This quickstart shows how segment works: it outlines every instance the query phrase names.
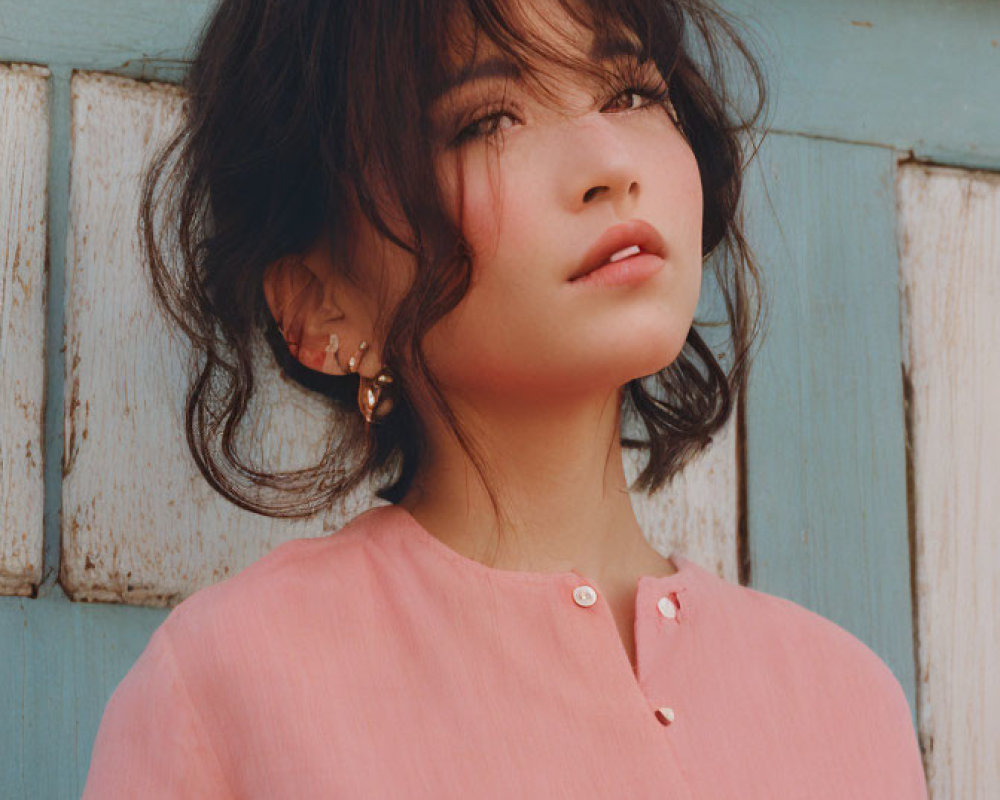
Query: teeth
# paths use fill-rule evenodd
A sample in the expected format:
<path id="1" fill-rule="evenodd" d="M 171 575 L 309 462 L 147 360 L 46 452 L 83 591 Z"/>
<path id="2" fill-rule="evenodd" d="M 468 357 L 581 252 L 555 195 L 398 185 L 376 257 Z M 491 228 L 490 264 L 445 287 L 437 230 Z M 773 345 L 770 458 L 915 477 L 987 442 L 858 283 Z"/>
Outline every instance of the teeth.
<path id="1" fill-rule="evenodd" d="M 610 257 L 609 262 L 615 262 L 639 253 L 641 252 L 641 248 L 637 245 L 633 245 L 616 252 Z"/>

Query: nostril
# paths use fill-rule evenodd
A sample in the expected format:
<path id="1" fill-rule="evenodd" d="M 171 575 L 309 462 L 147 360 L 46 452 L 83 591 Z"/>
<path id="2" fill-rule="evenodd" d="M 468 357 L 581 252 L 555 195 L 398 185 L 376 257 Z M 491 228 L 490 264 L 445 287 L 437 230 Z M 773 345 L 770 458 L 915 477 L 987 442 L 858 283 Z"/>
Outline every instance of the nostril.
<path id="1" fill-rule="evenodd" d="M 607 189 L 609 187 L 603 186 L 595 186 L 588 190 L 587 191 L 584 196 L 584 202 L 588 202 L 599 192 Z"/>

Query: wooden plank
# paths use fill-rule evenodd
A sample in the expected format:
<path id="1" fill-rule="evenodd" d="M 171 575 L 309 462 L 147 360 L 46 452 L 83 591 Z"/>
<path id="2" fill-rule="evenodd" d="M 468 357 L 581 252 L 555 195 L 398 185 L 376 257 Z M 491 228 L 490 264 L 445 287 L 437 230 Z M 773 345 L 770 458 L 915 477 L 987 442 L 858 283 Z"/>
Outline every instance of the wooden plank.
<path id="1" fill-rule="evenodd" d="M 899 185 L 901 297 L 904 309 L 911 447 L 918 625 L 919 709 L 921 743 L 927 755 L 929 782 L 934 798 L 1000 797 L 1000 628 L 1000 415 L 1000 312 L 1000 175 L 914 165 L 901 167 Z"/>
<path id="2" fill-rule="evenodd" d="M 752 586 L 792 599 L 839 624 L 871 647 L 891 668 L 914 704 L 914 673 L 898 298 L 894 186 L 895 154 L 890 150 L 774 134 L 767 140 L 749 174 L 747 211 L 751 241 L 757 252 L 772 303 L 767 333 L 747 393 L 747 508 Z"/>
<path id="3" fill-rule="evenodd" d="M 774 113 L 767 126 L 779 131 L 890 146 L 928 160 L 1000 168 L 1000 127 L 996 123 L 996 88 L 1000 81 L 1000 3 L 978 0 L 961 3 L 941 3 L 936 0 L 839 0 L 835 4 L 813 0 L 721 0 L 721 5 L 746 21 L 759 42 L 773 88 Z M 180 81 L 195 38 L 214 5 L 206 0 L 105 0 L 80 3 L 73 0 L 0 0 L 0 60 L 17 60 L 115 72 L 134 77 Z"/>
<path id="4" fill-rule="evenodd" d="M 0 594 L 31 596 L 41 579 L 43 562 L 43 512 L 44 494 L 42 422 L 44 399 L 47 217 L 46 190 L 49 138 L 48 69 L 29 65 L 0 66 Z"/>
<path id="5" fill-rule="evenodd" d="M 141 267 L 136 230 L 139 172 L 148 155 L 178 124 L 183 98 L 175 87 L 79 72 L 72 82 L 72 158 L 67 267 L 65 439 L 61 584 L 73 600 L 121 601 L 152 606 L 172 606 L 196 589 L 236 572 L 284 540 L 325 532 L 368 505 L 361 490 L 348 502 L 331 508 L 326 519 L 287 521 L 261 517 L 233 506 L 209 489 L 187 452 L 181 422 L 185 391 L 187 350 L 154 309 L 148 281 Z M 262 388 L 245 433 L 263 455 L 275 457 L 265 465 L 281 469 L 313 463 L 320 457 L 330 415 L 319 399 L 281 379 L 269 355 L 261 355 Z"/>

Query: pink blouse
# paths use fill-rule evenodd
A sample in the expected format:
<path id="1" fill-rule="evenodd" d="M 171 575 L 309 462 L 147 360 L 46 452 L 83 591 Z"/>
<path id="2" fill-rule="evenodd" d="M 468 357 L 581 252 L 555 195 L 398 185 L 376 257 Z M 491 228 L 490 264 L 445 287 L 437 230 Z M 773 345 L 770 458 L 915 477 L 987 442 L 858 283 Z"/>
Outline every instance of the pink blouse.
<path id="1" fill-rule="evenodd" d="M 380 504 L 357 516 L 335 534 L 286 542 L 238 574 L 193 594 L 171 611 L 108 701 L 93 749 L 83 800 L 178 798 L 478 798 L 569 798 L 753 800 L 918 800 L 928 793 L 907 698 L 890 669 L 871 649 L 838 625 L 788 600 L 726 581 L 678 553 L 670 556 L 678 572 L 665 577 L 643 576 L 637 585 L 635 625 L 637 669 L 633 672 L 609 606 L 595 586 L 580 572 L 534 573 L 495 569 L 463 556 L 433 536 L 403 507 Z"/>

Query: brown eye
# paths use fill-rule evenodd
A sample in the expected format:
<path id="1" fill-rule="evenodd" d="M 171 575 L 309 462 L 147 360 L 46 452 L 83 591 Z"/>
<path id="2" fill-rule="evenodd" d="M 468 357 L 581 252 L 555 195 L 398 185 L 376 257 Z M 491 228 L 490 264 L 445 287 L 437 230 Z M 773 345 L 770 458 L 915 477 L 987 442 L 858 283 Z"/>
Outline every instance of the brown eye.
<path id="1" fill-rule="evenodd" d="M 513 120 L 512 115 L 506 112 L 496 112 L 479 118 L 463 128 L 455 138 L 455 144 L 479 138 L 490 138 L 505 129 L 512 127 L 513 123 L 503 126 L 499 123 L 505 118 Z"/>
<path id="2" fill-rule="evenodd" d="M 658 108 L 665 109 L 670 117 L 676 121 L 676 114 L 670 101 L 668 84 L 661 79 L 646 78 L 638 76 L 623 84 L 612 97 L 609 106 L 618 105 L 620 111 L 635 111 Z M 648 101 L 635 106 L 630 104 L 635 95 Z M 627 105 L 621 106 L 621 98 L 628 98 L 624 101 Z"/>
<path id="3" fill-rule="evenodd" d="M 642 98 L 644 95 L 639 89 L 630 88 L 618 94 L 613 100 L 617 101 L 621 98 L 627 98 L 631 101 L 632 98 L 640 98 L 640 104 Z M 622 110 L 634 110 L 630 102 L 629 105 Z M 641 106 L 635 106 L 640 108 Z"/>

